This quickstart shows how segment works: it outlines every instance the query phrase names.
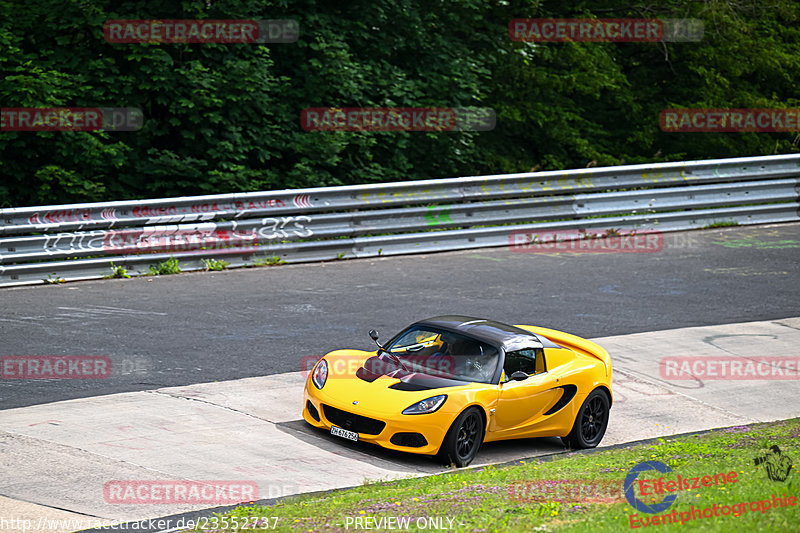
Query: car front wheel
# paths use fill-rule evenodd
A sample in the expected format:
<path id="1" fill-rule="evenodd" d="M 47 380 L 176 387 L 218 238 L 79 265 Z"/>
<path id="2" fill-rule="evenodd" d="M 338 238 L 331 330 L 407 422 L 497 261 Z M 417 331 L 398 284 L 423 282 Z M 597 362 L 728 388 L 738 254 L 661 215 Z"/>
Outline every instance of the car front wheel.
<path id="1" fill-rule="evenodd" d="M 574 449 L 593 448 L 597 446 L 603 438 L 608 424 L 610 407 L 607 395 L 600 390 L 596 389 L 589 394 L 579 410 L 570 434 L 562 439 L 566 445 Z"/>
<path id="2" fill-rule="evenodd" d="M 445 437 L 437 457 L 447 465 L 453 464 L 457 467 L 464 467 L 469 465 L 477 454 L 484 437 L 484 425 L 482 416 L 476 407 L 470 407 L 460 414 L 451 426 Z"/>

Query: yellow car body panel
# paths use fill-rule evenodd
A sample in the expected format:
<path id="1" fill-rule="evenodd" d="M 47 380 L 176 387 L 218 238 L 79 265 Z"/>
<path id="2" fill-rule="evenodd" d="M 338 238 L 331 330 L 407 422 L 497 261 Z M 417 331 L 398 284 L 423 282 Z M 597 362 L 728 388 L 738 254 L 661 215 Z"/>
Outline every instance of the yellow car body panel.
<path id="1" fill-rule="evenodd" d="M 526 330 L 538 335 L 541 335 L 559 345 L 581 354 L 596 358 L 603 362 L 606 368 L 606 375 L 610 378 L 612 371 L 611 361 L 610 356 L 607 351 L 597 344 L 593 342 L 575 335 L 551 329 L 533 326 L 522 325 L 518 325 L 514 327 Z M 609 384 L 609 394 L 610 392 L 610 382 Z"/>
<path id="2" fill-rule="evenodd" d="M 384 376 L 370 383 L 344 373 L 329 373 L 324 387 L 320 390 L 313 384 L 310 373 L 304 387 L 304 406 L 310 401 L 320 415 L 320 422 L 310 416 L 307 406 L 303 411 L 303 417 L 311 425 L 328 430 L 334 425 L 325 415 L 323 404 L 342 410 L 386 422 L 386 428 L 377 435 L 359 433 L 359 440 L 376 444 L 386 448 L 423 454 L 435 454 L 452 422 L 458 414 L 473 404 L 484 410 L 484 414 L 488 419 L 488 410 L 496 401 L 496 391 L 486 384 L 473 383 L 463 386 L 443 389 L 399 393 L 387 387 L 401 380 Z M 347 365 L 340 365 L 351 369 L 354 361 L 362 363 L 370 357 L 376 356 L 378 352 L 365 352 L 354 350 L 339 350 L 324 356 L 329 362 L 329 369 L 337 367 L 335 361 L 347 360 Z M 440 409 L 433 413 L 416 415 L 403 415 L 402 411 L 417 402 L 438 394 L 447 394 L 448 398 Z M 399 432 L 411 432 L 423 434 L 428 444 L 422 447 L 412 448 L 396 445 L 390 442 L 391 436 Z"/>
<path id="3" fill-rule="evenodd" d="M 552 436 L 564 437 L 570 434 L 581 406 L 590 393 L 599 388 L 607 393 L 609 408 L 611 404 L 611 362 L 608 353 L 595 343 L 567 333 L 540 327 L 521 325 L 516 327 L 550 341 L 543 348 L 546 369 L 523 380 L 509 380 L 503 371 L 498 383 L 470 383 L 427 390 L 396 390 L 389 387 L 399 383 L 401 379 L 383 375 L 370 383 L 356 376 L 356 372 L 367 360 L 378 356 L 381 351 L 338 350 L 323 356 L 328 365 L 328 377 L 321 390 L 312 381 L 313 369 L 309 374 L 304 387 L 303 418 L 313 426 L 330 431 L 334 424 L 325 412 L 332 408 L 386 423 L 378 434 L 358 433 L 358 440 L 373 443 L 389 449 L 421 454 L 436 454 L 455 419 L 470 406 L 478 407 L 483 416 L 485 432 L 483 441 Z M 402 414 L 403 410 L 420 401 L 442 394 L 447 395 L 446 402 L 435 412 L 424 414 Z M 398 433 L 417 433 L 424 437 L 426 445 L 412 447 L 393 443 L 391 438 Z M 439 339 L 420 339 L 426 344 L 440 343 Z M 309 405 L 316 411 L 317 417 L 312 416 Z M 568 400 L 564 405 L 559 406 L 559 401 Z"/>

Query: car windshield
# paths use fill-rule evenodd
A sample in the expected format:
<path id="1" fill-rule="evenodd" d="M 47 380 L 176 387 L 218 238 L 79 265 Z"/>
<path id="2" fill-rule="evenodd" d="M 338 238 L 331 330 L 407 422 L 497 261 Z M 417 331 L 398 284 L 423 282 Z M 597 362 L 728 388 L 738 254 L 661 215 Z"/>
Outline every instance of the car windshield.
<path id="1" fill-rule="evenodd" d="M 473 382 L 491 383 L 498 365 L 499 355 L 496 348 L 472 338 L 456 333 L 435 330 L 431 328 L 412 327 L 402 333 L 386 348 L 393 354 L 402 359 L 406 367 L 411 371 L 458 380 Z"/>

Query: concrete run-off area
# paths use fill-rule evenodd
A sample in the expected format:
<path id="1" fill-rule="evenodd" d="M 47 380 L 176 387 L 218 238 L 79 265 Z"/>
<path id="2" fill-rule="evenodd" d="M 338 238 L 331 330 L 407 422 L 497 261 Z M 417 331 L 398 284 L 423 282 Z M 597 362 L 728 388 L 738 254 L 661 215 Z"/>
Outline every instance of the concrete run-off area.
<path id="1" fill-rule="evenodd" d="M 366 481 L 432 474 L 446 469 L 429 458 L 387 451 L 372 446 L 350 443 L 316 430 L 301 421 L 303 374 L 295 372 L 268 376 L 93 397 L 0 411 L 0 467 L 5 474 L 0 482 L 1 506 L 5 518 L 30 519 L 31 531 L 73 531 L 106 523 L 167 516 L 213 506 L 206 504 L 128 504 L 109 500 L 107 486 L 114 482 L 209 483 L 213 480 L 237 480 L 257 485 L 257 500 L 356 485 Z M 666 380 L 660 370 L 665 356 L 734 356 L 750 358 L 766 355 L 797 357 L 800 344 L 800 317 L 777 320 L 668 330 L 593 339 L 613 354 L 615 400 L 603 446 L 699 430 L 800 416 L 800 407 L 796 400 L 797 380 Z M 484 446 L 473 465 L 500 463 L 564 450 L 558 439 L 550 438 L 491 443 Z"/>

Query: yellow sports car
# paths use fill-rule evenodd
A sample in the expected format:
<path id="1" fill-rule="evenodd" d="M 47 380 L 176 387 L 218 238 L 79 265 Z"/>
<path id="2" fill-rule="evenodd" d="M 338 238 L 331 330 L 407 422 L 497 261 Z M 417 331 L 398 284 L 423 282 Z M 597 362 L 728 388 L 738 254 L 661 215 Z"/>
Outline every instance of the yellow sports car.
<path id="1" fill-rule="evenodd" d="M 590 448 L 598 445 L 605 433 L 612 401 L 611 385 L 612 369 L 609 354 L 595 343 L 567 333 L 533 326 L 512 326 L 493 321 L 463 316 L 441 316 L 416 322 L 383 345 L 378 342 L 378 334 L 373 329 L 369 334 L 378 346 L 378 351 L 339 350 L 328 353 L 314 365 L 305 384 L 303 417 L 310 424 L 351 441 L 365 441 L 396 450 L 436 456 L 447 464 L 466 466 L 476 457 L 482 443 L 506 439 L 557 436 L 572 448 Z"/>

